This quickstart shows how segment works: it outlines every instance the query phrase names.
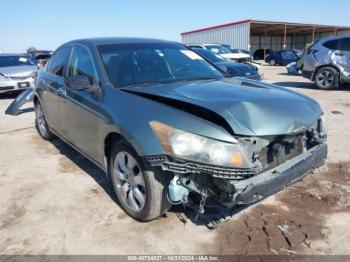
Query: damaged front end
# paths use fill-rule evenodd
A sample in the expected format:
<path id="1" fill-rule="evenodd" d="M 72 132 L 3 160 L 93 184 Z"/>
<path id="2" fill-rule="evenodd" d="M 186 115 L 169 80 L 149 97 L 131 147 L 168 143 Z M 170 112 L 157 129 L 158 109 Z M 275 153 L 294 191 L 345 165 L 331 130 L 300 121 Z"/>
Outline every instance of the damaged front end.
<path id="1" fill-rule="evenodd" d="M 159 138 L 166 153 L 165 155 L 149 156 L 144 158 L 152 167 L 157 167 L 173 175 L 168 187 L 168 198 L 174 204 L 184 204 L 189 206 L 199 214 L 204 214 L 206 206 L 215 205 L 231 208 L 239 204 L 251 204 L 279 191 L 285 187 L 301 179 L 314 169 L 323 165 L 327 155 L 326 132 L 324 118 L 320 117 L 308 130 L 302 130 L 295 134 L 255 137 L 235 136 L 235 143 L 227 144 L 221 141 L 213 142 L 209 139 L 185 134 L 181 138 L 181 133 L 168 126 L 158 123 L 150 123 L 153 129 Z M 193 152 L 187 147 L 194 147 Z"/>

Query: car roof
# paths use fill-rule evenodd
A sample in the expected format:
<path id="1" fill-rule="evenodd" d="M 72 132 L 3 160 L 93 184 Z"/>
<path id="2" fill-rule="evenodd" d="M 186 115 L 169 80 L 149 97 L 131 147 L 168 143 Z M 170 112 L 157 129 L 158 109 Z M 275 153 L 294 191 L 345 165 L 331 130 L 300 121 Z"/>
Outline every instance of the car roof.
<path id="1" fill-rule="evenodd" d="M 77 44 L 90 45 L 94 46 L 101 45 L 118 44 L 145 43 L 179 43 L 174 41 L 169 41 L 157 39 L 147 38 L 127 37 L 102 37 L 100 38 L 90 38 L 73 40 L 66 43 L 62 45 Z"/>
<path id="2" fill-rule="evenodd" d="M 22 53 L 0 53 L 0 57 L 3 56 L 28 56 L 26 54 Z"/>

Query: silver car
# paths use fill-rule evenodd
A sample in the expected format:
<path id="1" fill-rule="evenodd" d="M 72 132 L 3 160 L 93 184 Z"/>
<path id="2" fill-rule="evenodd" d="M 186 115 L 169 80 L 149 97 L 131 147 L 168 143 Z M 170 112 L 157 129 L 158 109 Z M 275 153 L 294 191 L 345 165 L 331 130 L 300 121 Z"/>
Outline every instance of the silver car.
<path id="1" fill-rule="evenodd" d="M 344 83 L 350 83 L 350 37 L 329 37 L 317 41 L 308 48 L 304 57 L 303 76 L 313 81 L 318 88 L 327 89 L 337 88 Z"/>
<path id="2" fill-rule="evenodd" d="M 27 57 L 20 54 L 0 54 L 0 94 L 19 90 L 26 89 L 33 86 L 34 77 L 34 72 L 37 68 Z"/>

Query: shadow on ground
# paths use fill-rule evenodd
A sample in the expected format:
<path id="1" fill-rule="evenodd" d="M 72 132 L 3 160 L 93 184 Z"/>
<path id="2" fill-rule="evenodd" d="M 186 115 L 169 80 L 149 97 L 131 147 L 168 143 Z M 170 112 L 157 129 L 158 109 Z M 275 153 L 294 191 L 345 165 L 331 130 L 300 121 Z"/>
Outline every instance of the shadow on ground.
<path id="1" fill-rule="evenodd" d="M 79 168 L 95 180 L 98 185 L 103 189 L 114 202 L 120 206 L 116 197 L 112 186 L 110 182 L 105 175 L 105 173 L 96 165 L 82 155 L 77 151 L 63 141 L 57 138 L 51 141 L 52 145 L 58 150 L 60 154 L 66 157 L 70 160 Z M 243 205 L 232 209 L 220 208 L 207 208 L 205 215 L 198 216 L 194 209 L 189 207 L 185 207 L 181 205 L 174 205 L 169 212 L 175 213 L 181 223 L 186 224 L 188 218 L 193 223 L 197 225 L 205 226 L 211 229 L 216 227 L 220 221 L 222 222 L 228 219 L 248 207 L 249 206 Z M 65 168 L 64 166 L 60 168 Z M 166 214 L 163 216 L 166 217 Z"/>

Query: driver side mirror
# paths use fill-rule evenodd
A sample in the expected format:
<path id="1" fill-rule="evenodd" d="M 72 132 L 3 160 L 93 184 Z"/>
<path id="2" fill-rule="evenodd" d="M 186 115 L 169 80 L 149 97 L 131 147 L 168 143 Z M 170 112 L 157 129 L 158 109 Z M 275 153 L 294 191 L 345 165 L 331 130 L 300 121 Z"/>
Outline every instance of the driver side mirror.
<path id="1" fill-rule="evenodd" d="M 91 80 L 90 78 L 84 75 L 77 75 L 73 76 L 69 76 L 66 80 L 66 85 L 70 88 L 77 91 L 84 91 L 93 92 L 97 91 L 98 87 L 96 84 L 96 80 L 94 79 Z"/>

